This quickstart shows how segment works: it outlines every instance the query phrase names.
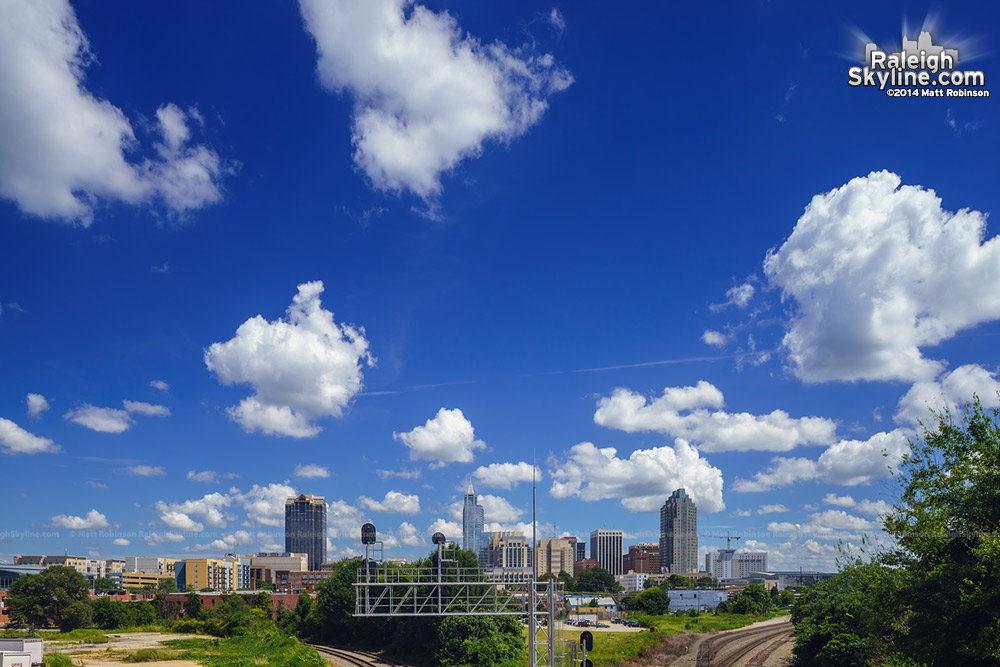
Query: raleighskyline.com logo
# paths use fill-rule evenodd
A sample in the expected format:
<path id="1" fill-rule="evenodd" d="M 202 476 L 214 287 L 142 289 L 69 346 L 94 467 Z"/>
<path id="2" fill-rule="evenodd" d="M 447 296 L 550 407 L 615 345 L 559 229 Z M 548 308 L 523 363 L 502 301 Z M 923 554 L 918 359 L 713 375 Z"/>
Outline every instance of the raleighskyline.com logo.
<path id="1" fill-rule="evenodd" d="M 989 90 L 985 89 L 985 74 L 981 71 L 964 71 L 956 69 L 959 61 L 958 50 L 934 44 L 930 32 L 922 31 L 917 40 L 903 39 L 902 49 L 897 52 L 888 52 L 879 48 L 875 43 L 867 43 L 864 66 L 856 66 L 848 69 L 848 85 L 855 87 L 875 87 L 891 96 L 952 97 L 989 97 Z"/>

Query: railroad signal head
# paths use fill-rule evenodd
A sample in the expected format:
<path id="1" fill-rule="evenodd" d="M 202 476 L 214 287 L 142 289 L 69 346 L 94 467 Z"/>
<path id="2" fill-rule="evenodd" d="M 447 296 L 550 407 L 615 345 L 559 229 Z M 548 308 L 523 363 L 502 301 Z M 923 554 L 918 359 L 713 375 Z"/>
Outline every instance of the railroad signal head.
<path id="1" fill-rule="evenodd" d="M 361 542 L 366 545 L 373 544 L 377 541 L 377 532 L 373 523 L 365 523 L 361 529 Z"/>
<path id="2" fill-rule="evenodd" d="M 432 536 L 432 542 L 436 545 L 441 545 L 446 542 L 446 538 L 444 534 L 440 532 L 435 532 Z"/>
<path id="3" fill-rule="evenodd" d="M 593 650 L 593 634 L 589 631 L 582 631 L 580 637 L 580 642 L 588 652 Z M 589 663 L 589 659 L 587 662 Z"/>

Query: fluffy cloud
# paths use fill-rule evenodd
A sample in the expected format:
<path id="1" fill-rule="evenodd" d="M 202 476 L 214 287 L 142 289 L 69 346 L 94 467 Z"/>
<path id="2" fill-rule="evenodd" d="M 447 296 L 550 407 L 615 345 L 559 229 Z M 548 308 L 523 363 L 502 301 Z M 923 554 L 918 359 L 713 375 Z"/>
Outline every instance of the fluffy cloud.
<path id="1" fill-rule="evenodd" d="M 207 368 L 215 373 L 222 385 L 250 384 L 256 393 L 227 411 L 247 432 L 261 431 L 269 435 L 283 435 L 299 438 L 315 436 L 322 430 L 314 421 L 323 417 L 340 417 L 352 398 L 362 389 L 362 367 L 375 364 L 363 329 L 334 322 L 333 313 L 321 307 L 320 295 L 324 289 L 321 280 L 299 285 L 297 293 L 287 311 L 287 318 L 269 322 L 259 315 L 248 320 L 238 328 L 235 337 L 224 343 L 214 343 L 204 353 Z"/>
<path id="2" fill-rule="evenodd" d="M 199 499 L 192 499 L 177 503 L 167 503 L 159 500 L 154 506 L 160 514 L 160 519 L 169 525 L 175 521 L 185 521 L 177 515 L 184 515 L 188 517 L 192 515 L 199 517 L 202 523 L 212 528 L 224 528 L 226 524 L 226 518 L 223 509 L 233 504 L 234 500 L 232 496 L 216 492 L 211 494 L 207 494 Z"/>
<path id="3" fill-rule="evenodd" d="M 617 388 L 611 396 L 600 398 L 594 420 L 597 424 L 630 432 L 654 431 L 696 442 L 700 450 L 708 452 L 733 451 L 788 451 L 800 445 L 829 444 L 835 440 L 836 423 L 831 420 L 817 417 L 793 418 L 780 409 L 760 416 L 747 413 L 729 413 L 720 409 L 724 404 L 722 392 L 710 383 L 700 380 L 696 386 L 666 388 L 662 396 L 648 401 L 645 396 L 624 388 Z"/>
<path id="4" fill-rule="evenodd" d="M 726 293 L 727 301 L 721 304 L 714 304 L 709 307 L 714 311 L 719 311 L 731 306 L 742 309 L 747 306 L 755 293 L 755 287 L 748 282 L 729 289 Z"/>
<path id="5" fill-rule="evenodd" d="M 125 410 L 97 407 L 85 403 L 82 407 L 66 412 L 64 418 L 97 432 L 110 433 L 121 433 L 129 429 L 134 422 Z"/>
<path id="6" fill-rule="evenodd" d="M 27 411 L 28 415 L 34 417 L 40 416 L 44 412 L 48 410 L 50 406 L 46 398 L 42 395 L 34 393 L 28 393 L 26 401 L 28 410 Z"/>
<path id="7" fill-rule="evenodd" d="M 656 512 L 669 495 L 678 488 L 686 488 L 702 513 L 712 513 L 725 509 L 722 497 L 723 480 L 721 471 L 699 455 L 698 451 L 681 438 L 674 445 L 634 451 L 627 459 L 618 458 L 616 448 L 599 448 L 585 441 L 571 448 L 565 460 L 551 462 L 553 483 L 549 493 L 556 498 L 575 497 L 585 501 L 620 498 L 625 509 L 638 512 Z"/>
<path id="8" fill-rule="evenodd" d="M 469 420 L 465 418 L 461 410 L 441 408 L 434 418 L 426 420 L 425 425 L 416 427 L 408 432 L 392 434 L 394 438 L 402 441 L 410 450 L 410 460 L 433 460 L 431 467 L 441 467 L 453 462 L 469 463 L 474 459 L 474 450 L 485 448 L 485 443 L 475 439 L 473 426 Z"/>
<path id="9" fill-rule="evenodd" d="M 107 520 L 106 516 L 94 509 L 92 509 L 83 517 L 68 515 L 58 515 L 51 518 L 52 526 L 72 530 L 88 530 L 108 528 L 110 525 Z"/>
<path id="10" fill-rule="evenodd" d="M 137 413 L 149 416 L 170 416 L 170 411 L 167 407 L 144 402 L 124 400 L 123 404 L 127 412 L 132 413 Z"/>
<path id="11" fill-rule="evenodd" d="M 416 514 L 421 511 L 420 507 L 419 496 L 406 494 L 396 491 L 388 491 L 385 495 L 383 500 L 380 502 L 362 495 L 357 501 L 368 510 L 386 513 L 403 514 Z"/>
<path id="12" fill-rule="evenodd" d="M 361 527 L 368 519 L 359 509 L 342 500 L 338 500 L 328 504 L 327 526 L 328 536 L 332 538 L 354 538 L 360 540 Z"/>
<path id="13" fill-rule="evenodd" d="M 887 513 L 892 507 L 889 503 L 883 500 L 873 501 L 866 499 L 856 501 L 852 496 L 840 496 L 830 493 L 825 496 L 822 501 L 825 504 L 848 508 L 855 508 L 862 513 L 873 516 L 881 516 Z"/>
<path id="14" fill-rule="evenodd" d="M 488 522 L 496 522 L 503 523 L 516 521 L 523 515 L 523 511 L 517 508 L 504 498 L 497 496 L 488 494 L 484 495 L 479 495 L 477 500 L 484 510 L 484 519 Z"/>
<path id="15" fill-rule="evenodd" d="M 131 542 L 127 539 L 123 538 L 117 538 L 112 541 L 113 546 L 129 546 Z"/>
<path id="16" fill-rule="evenodd" d="M 149 386 L 165 393 L 169 391 L 170 385 L 164 381 L 158 380 L 154 380 L 149 383 Z"/>
<path id="17" fill-rule="evenodd" d="M 771 285 L 781 289 L 783 297 L 795 301 L 796 311 L 783 339 L 796 375 L 806 382 L 873 380 L 929 381 L 942 370 L 942 362 L 925 358 L 920 349 L 938 344 L 963 329 L 1000 318 L 1000 290 L 989 288 L 1000 284 L 1000 241 L 995 237 L 984 242 L 986 215 L 966 209 L 953 213 L 943 210 L 938 195 L 919 186 L 902 186 L 898 175 L 884 171 L 857 178 L 841 187 L 813 198 L 785 243 L 767 256 L 763 267 Z"/>
<path id="18" fill-rule="evenodd" d="M 295 467 L 293 475 L 297 477 L 310 478 L 329 478 L 331 475 L 330 471 L 325 467 L 315 464 L 300 464 Z"/>
<path id="19" fill-rule="evenodd" d="M 701 340 L 705 343 L 717 347 L 725 345 L 728 341 L 728 337 L 720 332 L 715 330 L 705 330 L 702 335 Z"/>
<path id="20" fill-rule="evenodd" d="M 735 491 L 750 492 L 764 491 L 789 485 L 797 481 L 808 480 L 820 480 L 828 483 L 849 486 L 865 484 L 874 479 L 890 476 L 890 466 L 897 465 L 902 456 L 909 453 L 908 441 L 900 430 L 878 433 L 867 440 L 843 440 L 834 444 L 822 453 L 818 459 L 774 457 L 769 471 L 756 473 L 753 480 L 739 479 L 734 484 Z"/>
<path id="21" fill-rule="evenodd" d="M 240 477 L 236 473 L 230 473 L 220 474 L 212 470 L 208 470 L 199 472 L 193 471 L 189 471 L 186 476 L 186 480 L 204 483 L 216 483 L 223 479 L 232 479 Z"/>
<path id="22" fill-rule="evenodd" d="M 132 475 L 143 477 L 158 476 L 165 474 L 165 469 L 161 466 L 140 465 L 132 465 L 125 470 Z"/>
<path id="23" fill-rule="evenodd" d="M 465 158 L 478 155 L 487 139 L 507 142 L 520 135 L 540 119 L 547 106 L 546 97 L 569 86 L 573 78 L 555 64 L 550 55 L 536 56 L 512 50 L 500 43 L 484 45 L 462 31 L 455 19 L 445 12 L 437 13 L 410 0 L 299 0 L 306 29 L 317 42 L 319 79 L 327 89 L 349 93 L 354 102 L 352 140 L 355 147 L 354 159 L 376 188 L 389 191 L 409 190 L 425 200 L 441 192 L 440 176 Z"/>
<path id="24" fill-rule="evenodd" d="M 402 522 L 399 527 L 398 534 L 399 539 L 402 544 L 408 546 L 420 546 L 426 544 L 426 540 L 421 536 L 413 525 L 407 522 Z"/>
<path id="25" fill-rule="evenodd" d="M 143 538 L 144 542 L 148 545 L 153 546 L 158 546 L 163 544 L 184 542 L 185 538 L 183 535 L 175 533 L 167 532 L 161 533 L 153 532 Z"/>
<path id="26" fill-rule="evenodd" d="M 253 522 L 269 526 L 284 526 L 284 508 L 287 498 L 299 495 L 294 487 L 284 484 L 272 483 L 265 486 L 254 485 L 247 493 L 241 493 L 235 489 L 231 491 L 233 499 L 239 502 L 247 512 L 249 519 Z"/>
<path id="27" fill-rule="evenodd" d="M 768 532 L 779 533 L 794 533 L 798 536 L 804 536 L 819 539 L 849 539 L 858 540 L 868 533 L 881 532 L 881 525 L 876 521 L 872 521 L 849 514 L 842 510 L 828 510 L 824 512 L 811 514 L 807 523 L 775 522 L 769 523 L 767 527 Z"/>
<path id="28" fill-rule="evenodd" d="M 5 4 L 0 22 L 0 86 L 4 91 L 4 103 L 0 108 L 0 196 L 14 200 L 23 211 L 34 215 L 90 222 L 95 204 L 102 199 L 141 205 L 159 199 L 172 210 L 182 212 L 221 200 L 217 181 L 226 170 L 216 153 L 203 146 L 189 146 L 188 122 L 199 118 L 168 103 L 156 111 L 157 127 L 162 139 L 153 145 L 155 157 L 133 160 L 130 155 L 139 147 L 132 126 L 118 107 L 92 94 L 84 85 L 85 71 L 95 56 L 68 0 L 12 0 Z"/>
<path id="29" fill-rule="evenodd" d="M 790 511 L 789 508 L 782 504 L 767 504 L 769 505 L 764 505 L 755 512 L 759 515 L 774 513 L 781 513 Z"/>
<path id="30" fill-rule="evenodd" d="M 430 525 L 427 532 L 431 534 L 439 532 L 445 535 L 448 539 L 453 540 L 461 541 L 463 533 L 462 524 L 458 521 L 449 521 L 442 518 L 438 518 Z"/>
<path id="31" fill-rule="evenodd" d="M 203 524 L 192 519 L 189 515 L 179 512 L 173 512 L 167 511 L 160 514 L 161 519 L 170 529 L 180 530 L 190 532 L 201 532 L 205 529 Z"/>
<path id="32" fill-rule="evenodd" d="M 932 429 L 936 424 L 933 418 L 932 411 L 940 413 L 946 411 L 954 415 L 960 414 L 962 404 L 972 400 L 976 394 L 985 407 L 1000 407 L 1000 382 L 996 380 L 996 375 L 977 365 L 964 365 L 946 374 L 936 381 L 920 382 L 913 385 L 904 396 L 900 399 L 894 419 L 898 425 L 917 431 L 922 423 Z"/>
<path id="33" fill-rule="evenodd" d="M 4 454 L 22 454 L 55 453 L 60 451 L 60 447 L 50 439 L 37 436 L 25 430 L 13 422 L 4 418 L 0 418 L 0 445 Z"/>
<path id="34" fill-rule="evenodd" d="M 473 472 L 473 477 L 480 486 L 509 490 L 520 482 L 531 482 L 533 478 L 537 480 L 543 479 L 543 475 L 540 469 L 526 462 L 516 463 L 497 463 L 479 467 Z"/>

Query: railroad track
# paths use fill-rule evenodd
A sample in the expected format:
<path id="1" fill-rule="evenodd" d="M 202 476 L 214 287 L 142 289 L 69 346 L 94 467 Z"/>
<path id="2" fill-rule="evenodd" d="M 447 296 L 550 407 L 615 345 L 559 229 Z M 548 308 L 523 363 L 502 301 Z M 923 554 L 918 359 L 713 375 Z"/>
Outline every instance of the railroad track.
<path id="1" fill-rule="evenodd" d="M 784 642 L 792 635 L 792 629 L 788 627 L 745 630 L 729 633 L 708 639 L 702 643 L 699 648 L 696 660 L 697 667 L 732 667 L 755 650 L 761 652 L 754 657 L 753 662 L 760 665 Z M 730 651 L 726 649 L 736 644 Z"/>
<path id="2" fill-rule="evenodd" d="M 333 658 L 341 663 L 358 667 L 405 667 L 405 663 L 394 660 L 373 652 L 366 651 L 350 650 L 316 644 L 310 644 L 322 657 Z"/>

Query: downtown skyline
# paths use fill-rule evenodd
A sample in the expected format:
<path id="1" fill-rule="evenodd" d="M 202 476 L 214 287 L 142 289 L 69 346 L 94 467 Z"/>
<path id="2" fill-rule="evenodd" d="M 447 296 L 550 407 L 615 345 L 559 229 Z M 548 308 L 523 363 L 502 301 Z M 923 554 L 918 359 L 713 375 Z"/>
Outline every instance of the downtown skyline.
<path id="1" fill-rule="evenodd" d="M 977 31 L 999 19 L 997 8 L 958 2 L 933 15 L 928 4 L 734 5 L 726 10 L 638 5 L 609 19 L 597 4 L 488 6 L 307 0 L 273 7 L 181 2 L 166 8 L 121 3 L 3 0 L 0 32 L 0 290 L 0 561 L 22 554 L 214 556 L 226 552 L 284 551 L 284 501 L 303 493 L 326 497 L 329 559 L 361 554 L 360 525 L 372 520 L 387 543 L 386 558 L 426 556 L 435 530 L 461 542 L 463 494 L 472 483 L 484 510 L 485 530 L 531 530 L 531 479 L 538 478 L 538 539 L 620 528 L 624 545 L 659 541 L 659 509 L 675 489 L 685 488 L 697 506 L 698 533 L 741 535 L 740 550 L 768 552 L 770 568 L 833 569 L 839 541 L 881 540 L 878 519 L 897 497 L 890 470 L 935 405 L 955 410 L 976 393 L 986 406 L 999 405 L 1000 243 L 996 238 L 998 129 L 993 98 L 892 99 L 880 90 L 848 86 L 848 70 L 863 61 L 867 39 L 890 51 L 925 28 L 992 88 L 1000 75 L 996 35 Z M 701 537 L 697 562 L 724 542 Z"/>

